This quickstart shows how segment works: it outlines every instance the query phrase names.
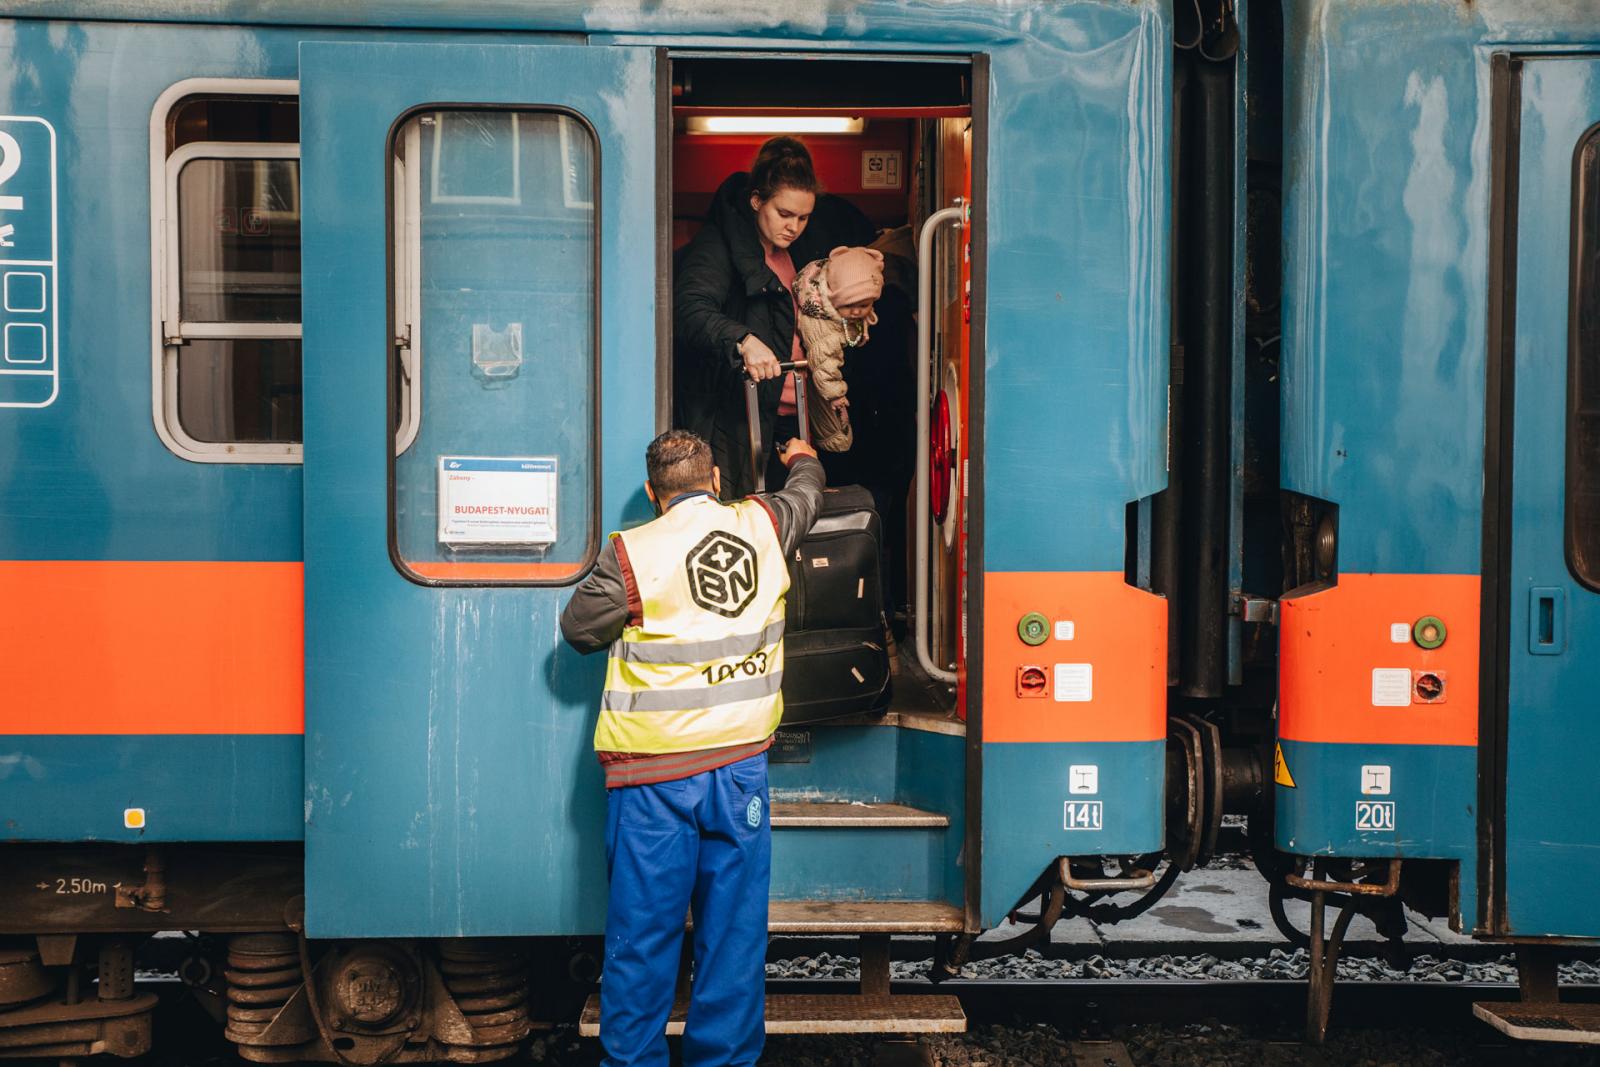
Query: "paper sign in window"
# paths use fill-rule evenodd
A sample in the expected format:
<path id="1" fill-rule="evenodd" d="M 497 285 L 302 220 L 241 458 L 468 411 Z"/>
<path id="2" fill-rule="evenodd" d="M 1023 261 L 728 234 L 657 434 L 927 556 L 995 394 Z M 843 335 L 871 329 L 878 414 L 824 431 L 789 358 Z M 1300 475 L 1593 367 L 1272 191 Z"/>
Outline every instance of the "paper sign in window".
<path id="1" fill-rule="evenodd" d="M 548 545 L 557 541 L 557 459 L 553 457 L 498 457 L 442 456 L 438 468 L 439 520 L 438 541 L 448 545 Z"/>

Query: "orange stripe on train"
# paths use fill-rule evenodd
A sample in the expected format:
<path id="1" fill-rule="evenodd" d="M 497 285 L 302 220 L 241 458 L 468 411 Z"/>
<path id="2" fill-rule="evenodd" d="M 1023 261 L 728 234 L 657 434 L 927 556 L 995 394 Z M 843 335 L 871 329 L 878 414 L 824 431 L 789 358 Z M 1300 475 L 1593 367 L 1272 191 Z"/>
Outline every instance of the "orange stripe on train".
<path id="1" fill-rule="evenodd" d="M 1167 603 L 1163 598 L 1126 584 L 1122 572 L 989 572 L 984 575 L 984 631 L 983 738 L 985 742 L 1119 742 L 1163 740 L 1166 734 Z M 1029 646 L 1018 635 L 1018 622 L 1031 611 L 1044 615 L 1050 632 L 1043 644 Z M 1034 696 L 1018 695 L 1018 671 L 1031 666 L 1044 671 L 1044 691 Z"/>
<path id="2" fill-rule="evenodd" d="M 1301 742 L 1475 746 L 1478 734 L 1480 580 L 1477 575 L 1342 574 L 1335 587 L 1285 599 L 1281 603 L 1279 736 Z M 1414 693 L 1409 706 L 1383 706 L 1395 698 L 1394 681 L 1400 671 L 1434 674 L 1444 680 L 1441 703 L 1420 703 Z M 1425 650 L 1411 640 L 1394 640 L 1423 616 L 1435 616 L 1445 624 L 1445 642 L 1435 650 Z M 1390 672 L 1375 680 L 1374 670 Z"/>
<path id="3" fill-rule="evenodd" d="M 298 562 L 162 561 L 0 561 L 0 645 L 8 665 L 0 707 L 0 735 L 303 734 L 303 565 Z"/>

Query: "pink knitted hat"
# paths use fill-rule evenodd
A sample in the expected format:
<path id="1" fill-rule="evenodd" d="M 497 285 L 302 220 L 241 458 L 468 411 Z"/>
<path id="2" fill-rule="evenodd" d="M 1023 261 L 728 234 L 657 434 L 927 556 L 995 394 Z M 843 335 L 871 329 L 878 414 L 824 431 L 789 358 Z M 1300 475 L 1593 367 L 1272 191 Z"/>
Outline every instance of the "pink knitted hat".
<path id="1" fill-rule="evenodd" d="M 882 294 L 884 257 L 881 252 L 871 248 L 842 246 L 833 249 L 829 254 L 827 268 L 827 282 L 828 298 L 835 307 L 874 303 Z"/>

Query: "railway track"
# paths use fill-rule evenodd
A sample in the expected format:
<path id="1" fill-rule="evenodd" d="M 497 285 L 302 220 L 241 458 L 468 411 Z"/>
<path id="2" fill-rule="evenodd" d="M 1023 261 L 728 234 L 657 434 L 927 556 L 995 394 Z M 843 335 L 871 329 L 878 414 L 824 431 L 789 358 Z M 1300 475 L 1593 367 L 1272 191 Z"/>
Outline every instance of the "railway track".
<path id="1" fill-rule="evenodd" d="M 904 1060 L 950 1067 L 1093 1063 L 1184 1065 L 1383 1063 L 1563 1067 L 1600 1062 L 1585 1050 L 1508 1042 L 1472 1019 L 1473 1001 L 1514 999 L 1515 985 L 1477 982 L 1349 981 L 1335 991 L 1333 1026 L 1326 1049 L 1310 1049 L 1299 1042 L 1305 1013 L 1306 982 L 1289 980 L 1073 979 L 955 979 L 936 986 L 924 980 L 896 981 L 891 992 L 910 995 L 938 992 L 959 997 L 970 1024 L 968 1034 L 931 1035 L 917 1040 L 927 1058 Z M 130 1062 L 141 1067 L 219 1067 L 243 1062 L 175 982 L 156 982 L 164 997 L 158 1015 L 159 1051 Z M 771 1037 L 764 1065 L 796 1067 L 902 1062 L 879 1059 L 883 1037 Z M 579 1038 L 571 1025 L 535 1035 L 531 1058 L 550 1067 L 590 1067 L 599 1062 L 599 1043 Z M 858 991 L 857 982 L 845 979 L 777 979 L 767 983 L 770 994 L 846 994 Z M 1563 986 L 1563 999 L 1600 1004 L 1600 985 Z M 1084 1060 L 1084 1049 L 1101 1049 L 1124 1058 Z"/>
<path id="2" fill-rule="evenodd" d="M 1208 1022 L 1242 1025 L 1283 1022 L 1298 1027 L 1304 1016 L 1307 984 L 1304 980 L 1054 979 L 992 980 L 955 979 L 936 985 L 925 981 L 894 982 L 894 994 L 942 993 L 959 997 L 971 1025 L 1009 1025 L 1047 1023 L 1073 1031 L 1149 1022 L 1168 1025 Z M 1440 1028 L 1465 1027 L 1472 1023 L 1471 1003 L 1516 999 L 1516 986 L 1499 983 L 1391 981 L 1351 981 L 1338 984 L 1334 996 L 1334 1026 Z M 847 994 L 858 988 L 853 981 L 834 979 L 787 979 L 768 982 L 769 993 Z M 1600 985 L 1562 986 L 1563 1000 L 1600 1004 Z"/>

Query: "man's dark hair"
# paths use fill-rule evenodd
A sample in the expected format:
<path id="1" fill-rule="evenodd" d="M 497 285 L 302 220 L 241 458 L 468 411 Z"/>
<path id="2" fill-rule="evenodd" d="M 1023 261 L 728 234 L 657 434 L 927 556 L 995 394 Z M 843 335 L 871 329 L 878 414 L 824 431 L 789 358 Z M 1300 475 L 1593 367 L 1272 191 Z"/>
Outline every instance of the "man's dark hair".
<path id="1" fill-rule="evenodd" d="M 713 466 L 711 451 L 707 442 L 694 433 L 675 429 L 661 434 L 651 442 L 646 451 L 647 477 L 663 508 L 675 496 L 684 492 L 710 486 Z"/>

